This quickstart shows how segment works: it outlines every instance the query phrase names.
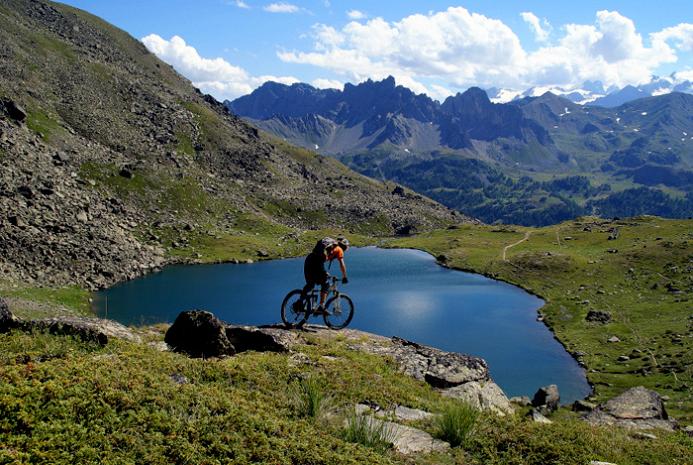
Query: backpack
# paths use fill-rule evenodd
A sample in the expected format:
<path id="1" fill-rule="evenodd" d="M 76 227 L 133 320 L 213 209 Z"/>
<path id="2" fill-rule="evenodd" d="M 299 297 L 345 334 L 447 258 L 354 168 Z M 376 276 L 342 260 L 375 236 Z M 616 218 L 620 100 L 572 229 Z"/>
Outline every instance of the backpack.
<path id="1" fill-rule="evenodd" d="M 317 242 L 312 252 L 317 255 L 322 257 L 326 256 L 326 252 L 330 249 L 338 245 L 338 242 L 334 239 L 329 237 L 325 237 Z"/>

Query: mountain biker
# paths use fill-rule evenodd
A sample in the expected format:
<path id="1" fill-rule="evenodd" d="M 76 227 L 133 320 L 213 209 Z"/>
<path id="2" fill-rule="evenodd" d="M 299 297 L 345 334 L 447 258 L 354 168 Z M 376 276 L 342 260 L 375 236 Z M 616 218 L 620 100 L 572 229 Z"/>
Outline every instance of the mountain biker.
<path id="1" fill-rule="evenodd" d="M 328 282 L 329 276 L 325 268 L 325 263 L 337 259 L 341 270 L 343 284 L 348 283 L 346 268 L 344 261 L 344 253 L 349 247 L 349 241 L 345 238 L 341 236 L 335 239 L 329 237 L 319 240 L 313 250 L 306 258 L 304 264 L 304 273 L 306 285 L 303 289 L 303 295 L 305 296 L 317 285 L 321 285 L 320 299 L 318 308 L 315 313 L 318 314 L 325 314 L 324 304 L 327 297 L 329 286 Z"/>

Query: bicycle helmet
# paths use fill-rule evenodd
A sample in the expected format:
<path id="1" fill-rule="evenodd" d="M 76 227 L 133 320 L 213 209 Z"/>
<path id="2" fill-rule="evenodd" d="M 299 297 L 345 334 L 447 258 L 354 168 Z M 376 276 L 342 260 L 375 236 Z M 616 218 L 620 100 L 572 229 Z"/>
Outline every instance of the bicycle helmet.
<path id="1" fill-rule="evenodd" d="M 345 251 L 349 248 L 350 244 L 348 240 L 345 237 L 341 236 L 337 238 L 337 242 L 340 247 L 341 247 L 343 251 Z"/>

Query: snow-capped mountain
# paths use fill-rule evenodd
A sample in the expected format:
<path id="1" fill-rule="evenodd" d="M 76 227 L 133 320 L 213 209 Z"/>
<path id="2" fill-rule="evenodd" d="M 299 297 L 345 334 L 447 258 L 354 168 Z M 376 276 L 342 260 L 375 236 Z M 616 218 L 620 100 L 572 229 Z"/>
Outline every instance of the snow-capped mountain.
<path id="1" fill-rule="evenodd" d="M 567 99 L 577 104 L 607 107 L 615 107 L 640 98 L 678 92 L 693 94 L 693 73 L 673 73 L 664 77 L 653 76 L 649 82 L 635 86 L 629 85 L 622 88 L 613 86 L 607 88 L 601 81 L 586 81 L 579 87 L 571 88 L 548 86 L 535 86 L 523 91 L 508 89 L 490 88 L 485 90 L 493 103 L 505 103 L 527 97 L 537 97 L 549 92 Z"/>

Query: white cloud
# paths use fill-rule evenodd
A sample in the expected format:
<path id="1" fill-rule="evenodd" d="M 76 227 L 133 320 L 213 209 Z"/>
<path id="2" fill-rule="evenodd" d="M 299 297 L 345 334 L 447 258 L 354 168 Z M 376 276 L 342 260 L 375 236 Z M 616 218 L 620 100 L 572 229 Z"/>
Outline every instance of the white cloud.
<path id="1" fill-rule="evenodd" d="M 265 11 L 273 13 L 295 13 L 299 11 L 299 7 L 293 4 L 282 2 L 272 3 L 265 6 L 263 8 Z"/>
<path id="2" fill-rule="evenodd" d="M 326 79 L 322 78 L 319 78 L 312 81 L 311 83 L 314 87 L 322 89 L 337 89 L 341 90 L 345 84 L 337 80 Z"/>
<path id="3" fill-rule="evenodd" d="M 221 100 L 235 98 L 248 93 L 265 82 L 270 80 L 287 84 L 298 82 L 295 77 L 281 77 L 268 75 L 252 76 L 242 68 L 231 64 L 223 58 L 202 58 L 195 48 L 189 45 L 180 36 L 173 36 L 169 41 L 155 34 L 151 34 L 141 39 L 148 50 L 164 61 L 170 64 L 181 74 L 192 81 L 195 86 Z"/>
<path id="4" fill-rule="evenodd" d="M 235 0 L 234 3 L 238 8 L 246 9 L 250 9 L 250 7 L 245 1 L 241 0 Z"/>
<path id="5" fill-rule="evenodd" d="M 529 53 L 523 48 L 517 35 L 502 21 L 469 11 L 461 7 L 451 7 L 444 11 L 410 15 L 398 21 L 387 21 L 382 18 L 374 18 L 367 21 L 352 21 L 340 29 L 320 24 L 313 27 L 314 47 L 308 50 L 280 51 L 277 56 L 284 62 L 306 64 L 328 70 L 347 80 L 359 82 L 367 78 L 380 79 L 392 74 L 403 85 L 412 84 L 414 90 L 422 90 L 432 95 L 476 85 L 520 89 L 539 85 L 571 88 L 587 80 L 600 80 L 607 86 L 645 83 L 659 66 L 677 61 L 676 48 L 683 51 L 693 48 L 693 25 L 683 24 L 650 35 L 647 45 L 631 20 L 615 11 L 598 11 L 593 24 L 567 24 L 560 29 L 562 34 L 549 44 L 550 25 L 527 11 L 521 16 L 530 24 L 538 40 L 547 40 L 539 49 Z"/>
<path id="6" fill-rule="evenodd" d="M 366 18 L 367 15 L 363 12 L 359 10 L 351 10 L 347 11 L 347 15 L 350 19 L 357 20 Z"/>
<path id="7" fill-rule="evenodd" d="M 679 50 L 687 52 L 693 51 L 693 24 L 689 23 L 681 23 L 672 27 L 668 27 L 656 33 L 651 34 L 652 41 L 661 41 L 665 42 L 669 41 L 673 41 L 675 45 Z"/>
<path id="8" fill-rule="evenodd" d="M 535 40 L 539 42 L 547 42 L 550 32 L 550 26 L 546 20 L 544 20 L 544 26 L 542 26 L 540 19 L 536 15 L 531 12 L 523 12 L 519 14 L 525 22 L 529 25 L 533 32 L 535 37 Z"/>

